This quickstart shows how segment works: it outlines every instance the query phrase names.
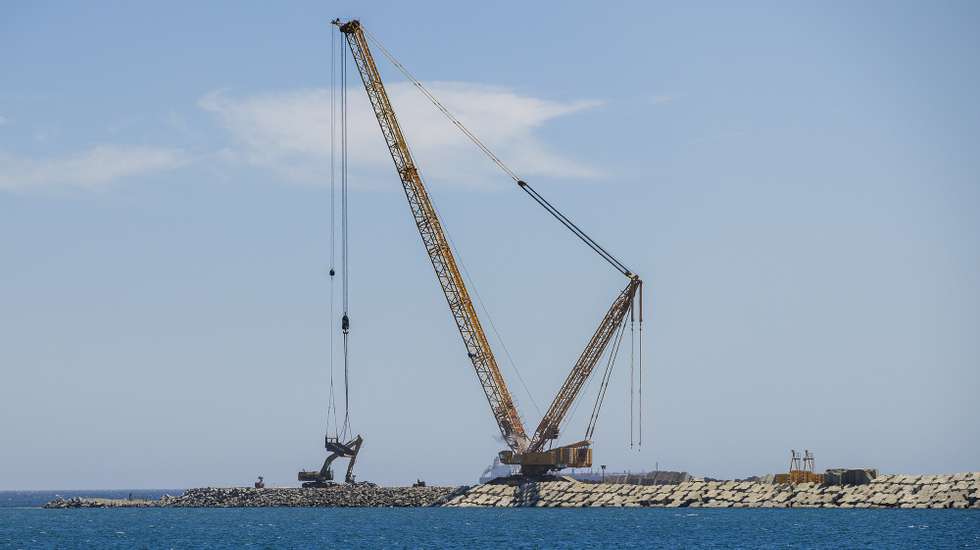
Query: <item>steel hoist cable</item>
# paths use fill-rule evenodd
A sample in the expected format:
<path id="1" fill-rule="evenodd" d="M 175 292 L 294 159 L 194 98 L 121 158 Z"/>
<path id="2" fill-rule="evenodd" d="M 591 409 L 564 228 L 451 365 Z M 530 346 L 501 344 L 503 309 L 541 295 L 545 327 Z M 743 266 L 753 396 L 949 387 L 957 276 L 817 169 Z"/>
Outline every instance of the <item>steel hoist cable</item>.
<path id="1" fill-rule="evenodd" d="M 341 328 L 343 340 L 344 388 L 345 411 L 341 438 L 346 439 L 350 431 L 350 398 L 349 375 L 350 344 L 349 339 L 350 326 L 349 309 L 349 275 L 350 271 L 349 262 L 349 213 L 348 204 L 349 200 L 348 177 L 348 112 L 347 89 L 347 56 L 342 54 L 340 66 L 341 106 L 340 112 L 341 126 L 341 226 L 342 290 L 342 302 L 343 314 L 341 320 Z"/>
<path id="2" fill-rule="evenodd" d="M 333 425 L 333 437 L 339 437 L 335 393 L 334 369 L 335 349 L 335 307 L 336 211 L 336 77 L 337 41 L 339 32 L 332 32 L 331 37 L 331 58 L 330 67 L 331 73 L 330 102 L 331 121 L 330 134 L 330 174 L 329 178 L 330 192 L 330 265 L 329 273 L 330 283 L 329 342 L 329 362 L 330 372 L 329 379 L 330 385 L 326 424 L 326 436 L 330 436 L 331 420 Z"/>
<path id="3" fill-rule="evenodd" d="M 627 277 L 632 276 L 632 272 L 622 263 L 576 225 L 553 205 L 545 199 L 525 181 L 522 179 L 495 154 L 490 150 L 488 146 L 454 116 L 410 71 L 396 59 L 372 33 L 364 29 L 365 34 L 379 49 L 388 60 L 441 112 L 496 165 L 511 178 L 530 196 L 540 205 L 595 252 L 617 270 Z"/>
<path id="4" fill-rule="evenodd" d="M 639 402 L 638 407 L 639 414 L 638 423 L 638 446 L 642 448 L 643 440 L 643 340 L 643 287 L 641 285 L 638 291 L 638 378 L 638 398 Z"/>
<path id="5" fill-rule="evenodd" d="M 634 385 L 636 381 L 636 319 L 632 308 L 630 308 L 630 449 L 633 449 L 633 413 L 636 407 L 634 400 L 636 397 L 636 389 Z"/>
<path id="6" fill-rule="evenodd" d="M 595 402 L 593 408 L 584 439 L 588 440 L 592 439 L 598 418 L 610 380 L 612 371 L 617 358 L 620 346 L 622 342 L 626 324 L 625 320 L 617 328 L 607 360 L 607 364 L 602 376 L 600 388 Z"/>

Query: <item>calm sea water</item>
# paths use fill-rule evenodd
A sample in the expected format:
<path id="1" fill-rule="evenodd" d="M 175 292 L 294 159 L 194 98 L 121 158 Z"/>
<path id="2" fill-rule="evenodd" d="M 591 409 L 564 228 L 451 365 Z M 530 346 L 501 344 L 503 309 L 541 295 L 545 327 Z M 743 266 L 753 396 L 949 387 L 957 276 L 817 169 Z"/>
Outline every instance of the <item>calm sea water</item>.
<path id="1" fill-rule="evenodd" d="M 21 492 L 16 499 L 0 492 L 0 531 L 0 548 L 338 548 L 597 548 L 601 547 L 730 548 L 980 548 L 980 511 L 975 510 L 673 509 L 436 509 L 174 509 L 46 510 L 28 507 L 47 500 L 51 493 L 29 495 Z M 152 496 L 160 492 L 134 491 L 134 496 Z M 101 494 L 128 496 L 128 490 Z"/>

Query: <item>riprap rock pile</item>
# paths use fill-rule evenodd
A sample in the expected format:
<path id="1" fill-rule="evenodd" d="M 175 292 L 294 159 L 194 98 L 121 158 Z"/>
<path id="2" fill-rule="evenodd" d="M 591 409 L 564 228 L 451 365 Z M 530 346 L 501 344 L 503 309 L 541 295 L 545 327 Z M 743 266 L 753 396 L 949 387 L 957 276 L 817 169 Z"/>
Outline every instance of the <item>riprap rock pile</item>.
<path id="1" fill-rule="evenodd" d="M 382 487 L 359 485 L 338 485 L 326 488 L 202 488 L 186 490 L 182 496 L 164 496 L 160 502 L 161 506 L 170 507 L 420 507 L 429 506 L 453 493 L 455 487 Z"/>
<path id="2" fill-rule="evenodd" d="M 59 497 L 43 505 L 44 508 L 53 509 L 84 508 L 132 508 L 159 507 L 161 501 L 157 500 L 137 499 L 116 499 L 81 497 L 74 497 L 66 499 Z"/>

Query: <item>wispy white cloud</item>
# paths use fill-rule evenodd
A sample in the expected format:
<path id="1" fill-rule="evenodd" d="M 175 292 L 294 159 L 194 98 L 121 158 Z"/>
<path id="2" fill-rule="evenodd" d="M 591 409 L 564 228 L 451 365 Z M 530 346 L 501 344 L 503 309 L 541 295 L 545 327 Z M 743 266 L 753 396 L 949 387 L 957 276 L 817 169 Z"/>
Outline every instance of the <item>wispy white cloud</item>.
<path id="1" fill-rule="evenodd" d="M 305 89 L 234 98 L 221 90 L 200 98 L 199 105 L 216 116 L 233 137 L 235 145 L 221 154 L 224 159 L 266 167 L 291 180 L 303 182 L 327 182 L 329 176 L 331 112 L 330 92 L 326 89 Z M 506 88 L 464 83 L 436 82 L 426 85 L 462 121 L 519 173 L 528 177 L 541 176 L 582 179 L 600 177 L 602 172 L 588 164 L 553 150 L 534 132 L 551 120 L 598 106 L 599 101 L 553 101 L 520 94 Z M 417 162 L 427 179 L 453 185 L 481 185 L 493 181 L 505 181 L 487 159 L 409 83 L 401 82 L 388 85 L 388 92 Z M 391 161 L 369 103 L 362 90 L 351 88 L 348 93 L 349 115 L 348 152 L 352 172 L 369 177 L 376 173 L 390 175 Z"/>
<path id="2" fill-rule="evenodd" d="M 662 94 L 660 95 L 655 95 L 650 98 L 651 103 L 655 105 L 661 105 L 673 102 L 678 99 L 678 95 Z"/>
<path id="3" fill-rule="evenodd" d="M 0 190 L 21 190 L 42 187 L 71 187 L 89 189 L 98 189 L 123 179 L 175 168 L 187 162 L 186 156 L 181 150 L 149 147 L 110 145 L 100 145 L 84 151 L 67 155 L 42 158 L 32 158 L 15 155 L 0 151 Z"/>
<path id="4" fill-rule="evenodd" d="M 0 116 L 0 126 L 3 126 L 7 124 L 8 123 L 8 119 L 5 116 L 1 115 Z"/>

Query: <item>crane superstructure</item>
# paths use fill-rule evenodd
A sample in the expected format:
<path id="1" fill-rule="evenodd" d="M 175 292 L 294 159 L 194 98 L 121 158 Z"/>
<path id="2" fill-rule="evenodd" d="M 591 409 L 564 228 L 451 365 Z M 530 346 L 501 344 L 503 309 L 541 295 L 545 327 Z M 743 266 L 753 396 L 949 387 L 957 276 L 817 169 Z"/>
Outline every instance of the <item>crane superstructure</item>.
<path id="1" fill-rule="evenodd" d="M 608 376 L 609 367 L 584 440 L 554 448 L 547 448 L 559 435 L 561 423 L 611 341 L 622 337 L 626 316 L 634 314 L 634 304 L 638 294 L 642 295 L 642 280 L 610 255 L 528 185 L 508 171 L 521 188 L 628 278 L 627 286 L 619 293 L 566 379 L 534 433 L 529 437 L 491 349 L 443 228 L 417 169 L 370 50 L 367 37 L 358 19 L 344 22 L 334 20 L 345 37 L 400 179 L 416 225 L 461 336 L 469 358 L 480 382 L 501 434 L 510 449 L 500 452 L 501 462 L 521 466 L 522 474 L 537 475 L 568 467 L 590 467 L 592 462 L 591 437 Z M 502 167 L 502 163 L 413 79 L 414 83 L 421 89 L 476 143 Z M 610 368 L 614 357 L 610 355 Z"/>

